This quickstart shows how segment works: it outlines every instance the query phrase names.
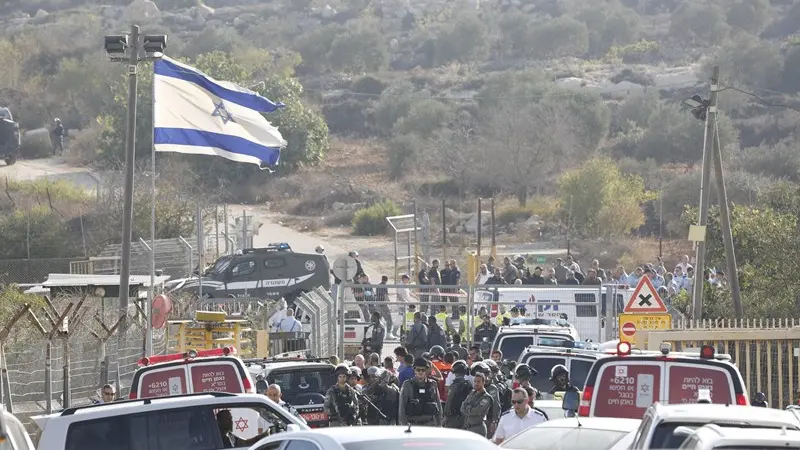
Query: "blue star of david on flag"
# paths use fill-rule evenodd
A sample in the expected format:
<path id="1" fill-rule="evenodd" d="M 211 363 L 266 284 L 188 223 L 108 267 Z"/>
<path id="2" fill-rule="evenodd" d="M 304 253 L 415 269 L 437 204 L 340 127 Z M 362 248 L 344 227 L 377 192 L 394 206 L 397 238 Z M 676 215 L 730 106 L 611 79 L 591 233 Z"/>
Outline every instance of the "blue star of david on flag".
<path id="1" fill-rule="evenodd" d="M 225 107 L 224 103 L 221 99 L 219 102 L 215 104 L 215 108 L 212 113 L 212 117 L 218 117 L 222 120 L 223 124 L 227 124 L 229 122 L 235 122 L 231 114 Z"/>

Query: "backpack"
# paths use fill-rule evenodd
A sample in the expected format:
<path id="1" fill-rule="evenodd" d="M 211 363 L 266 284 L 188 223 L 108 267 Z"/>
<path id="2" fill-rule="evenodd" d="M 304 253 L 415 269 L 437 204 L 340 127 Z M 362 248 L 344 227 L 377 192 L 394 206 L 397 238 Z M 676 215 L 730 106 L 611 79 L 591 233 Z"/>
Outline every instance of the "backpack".
<path id="1" fill-rule="evenodd" d="M 501 413 L 509 410 L 512 408 L 511 397 L 512 392 L 505 383 L 501 382 L 497 382 L 495 385 L 497 389 L 500 402 Z"/>

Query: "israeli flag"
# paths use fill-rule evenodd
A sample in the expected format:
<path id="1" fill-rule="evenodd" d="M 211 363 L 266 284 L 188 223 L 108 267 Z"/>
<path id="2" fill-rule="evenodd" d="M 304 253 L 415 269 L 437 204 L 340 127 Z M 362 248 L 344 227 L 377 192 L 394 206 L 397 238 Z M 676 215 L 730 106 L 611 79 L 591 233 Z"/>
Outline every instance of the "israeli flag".
<path id="1" fill-rule="evenodd" d="M 153 98 L 154 105 L 153 138 L 155 151 L 218 156 L 238 162 L 256 164 L 263 168 L 278 165 L 281 149 L 286 143 L 281 134 L 262 114 L 272 112 L 283 106 L 231 82 L 217 81 L 196 69 L 163 56 L 154 63 Z"/>

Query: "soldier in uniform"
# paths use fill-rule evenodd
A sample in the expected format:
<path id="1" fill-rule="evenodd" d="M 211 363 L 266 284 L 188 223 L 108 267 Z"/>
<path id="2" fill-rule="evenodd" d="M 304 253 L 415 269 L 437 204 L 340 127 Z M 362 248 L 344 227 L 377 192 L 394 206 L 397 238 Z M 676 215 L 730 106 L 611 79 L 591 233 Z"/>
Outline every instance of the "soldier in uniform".
<path id="1" fill-rule="evenodd" d="M 490 394 L 485 389 L 489 370 L 483 363 L 475 363 L 472 368 L 473 382 L 474 385 L 473 390 L 464 401 L 461 407 L 461 411 L 464 417 L 464 430 L 475 432 L 483 437 L 487 437 L 487 428 L 486 424 L 487 416 L 493 406 L 494 400 Z"/>
<path id="2" fill-rule="evenodd" d="M 458 355 L 458 359 L 465 360 L 468 358 L 468 354 L 467 350 L 461 343 L 461 334 L 454 334 L 452 337 L 452 347 L 447 348 L 446 352 L 456 352 Z"/>
<path id="3" fill-rule="evenodd" d="M 521 387 L 523 388 L 532 387 L 530 382 L 532 377 L 538 373 L 527 364 L 518 364 L 515 369 L 514 378 L 515 382 L 513 388 Z"/>
<path id="4" fill-rule="evenodd" d="M 405 381 L 401 390 L 398 419 L 401 425 L 408 425 L 441 426 L 442 420 L 442 406 L 440 401 L 438 388 L 436 380 L 428 377 L 431 366 L 430 362 L 423 358 L 417 358 L 414 362 L 414 377 Z"/>
<path id="5" fill-rule="evenodd" d="M 384 370 L 380 376 L 380 385 L 384 391 L 384 395 L 382 403 L 378 405 L 386 416 L 383 424 L 388 425 L 397 425 L 398 421 L 398 413 L 400 394 L 397 384 L 392 381 L 397 379 L 388 370 Z"/>
<path id="6" fill-rule="evenodd" d="M 499 415 L 511 409 L 512 405 L 511 400 L 511 390 L 507 387 L 499 366 L 494 360 L 487 360 L 486 363 L 489 367 L 491 371 L 489 383 L 490 383 L 497 393 L 497 398 L 500 409 L 500 413 L 497 417 L 499 422 Z"/>
<path id="7" fill-rule="evenodd" d="M 487 416 L 486 425 L 490 436 L 494 433 L 501 414 L 501 404 L 500 393 L 493 380 L 493 366 L 496 367 L 496 363 L 490 359 L 488 359 L 483 361 L 482 366 L 486 369 L 484 388 L 485 391 L 490 394 L 493 400 L 492 406 Z"/>
<path id="8" fill-rule="evenodd" d="M 382 425 L 387 424 L 383 417 L 385 414 L 382 407 L 386 393 L 384 387 L 381 383 L 384 369 L 374 366 L 367 369 L 367 374 L 368 384 L 362 390 L 362 394 L 370 401 L 363 404 L 364 410 L 363 418 L 367 425 Z"/>
<path id="9" fill-rule="evenodd" d="M 325 411 L 329 417 L 329 426 L 350 426 L 359 425 L 359 410 L 357 396 L 353 388 L 348 382 L 350 371 L 346 365 L 341 364 L 335 368 L 334 374 L 337 378 L 337 383 L 327 391 L 324 405 Z"/>
<path id="10" fill-rule="evenodd" d="M 549 394 L 553 394 L 557 392 L 562 392 L 566 391 L 570 387 L 569 378 L 569 370 L 563 365 L 559 364 L 554 366 L 551 370 L 550 380 L 553 384 L 553 386 L 549 392 Z"/>
<path id="11" fill-rule="evenodd" d="M 461 407 L 468 395 L 472 392 L 473 388 L 472 383 L 465 378 L 468 372 L 468 368 L 465 361 L 460 360 L 453 363 L 451 371 L 455 378 L 449 388 L 447 398 L 444 409 L 445 419 L 444 426 L 448 428 L 459 429 L 464 429 L 464 417 L 461 413 Z"/>

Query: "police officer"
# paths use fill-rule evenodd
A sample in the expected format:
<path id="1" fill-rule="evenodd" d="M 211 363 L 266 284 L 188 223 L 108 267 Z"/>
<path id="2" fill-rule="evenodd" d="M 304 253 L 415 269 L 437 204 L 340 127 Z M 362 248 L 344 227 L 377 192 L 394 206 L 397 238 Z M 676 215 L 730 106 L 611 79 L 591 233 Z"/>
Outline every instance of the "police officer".
<path id="1" fill-rule="evenodd" d="M 511 391 L 507 386 L 500 367 L 495 361 L 490 359 L 485 362 L 489 367 L 491 371 L 490 378 L 490 383 L 492 387 L 497 393 L 497 399 L 500 409 L 500 415 L 512 408 L 511 397 Z"/>
<path id="2" fill-rule="evenodd" d="M 755 397 L 751 403 L 752 406 L 769 408 L 769 405 L 766 399 L 766 395 L 762 392 L 756 392 Z"/>
<path id="3" fill-rule="evenodd" d="M 324 405 L 325 411 L 329 417 L 329 422 L 330 426 L 350 426 L 359 425 L 359 412 L 358 401 L 353 387 L 348 383 L 350 376 L 350 371 L 346 365 L 341 364 L 335 368 L 334 374 L 337 378 L 337 383 L 327 391 Z"/>
<path id="4" fill-rule="evenodd" d="M 452 337 L 452 346 L 446 349 L 448 353 L 452 351 L 456 352 L 458 355 L 458 359 L 466 360 L 468 357 L 468 352 L 466 348 L 461 344 L 461 334 L 454 334 Z"/>
<path id="5" fill-rule="evenodd" d="M 405 381 L 401 390 L 398 419 L 401 425 L 410 425 L 441 426 L 442 420 L 442 410 L 437 383 L 434 379 L 427 377 L 432 365 L 425 358 L 416 358 L 414 362 L 414 377 Z"/>
<path id="6" fill-rule="evenodd" d="M 550 389 L 549 394 L 554 394 L 557 392 L 563 392 L 568 390 L 570 386 L 569 379 L 569 370 L 563 365 L 559 364 L 554 366 L 551 370 L 550 380 L 553 384 L 553 387 Z"/>
<path id="7" fill-rule="evenodd" d="M 532 387 L 530 382 L 532 377 L 538 373 L 527 364 L 517 364 L 514 374 L 515 383 L 515 387 L 519 387 L 523 388 Z"/>
<path id="8" fill-rule="evenodd" d="M 474 334 L 473 342 L 478 343 L 483 342 L 484 338 L 490 343 L 494 341 L 499 329 L 496 324 L 491 323 L 491 319 L 490 314 L 486 313 L 482 315 L 482 323 L 476 327 Z"/>
<path id="9" fill-rule="evenodd" d="M 392 373 L 384 369 L 380 376 L 379 384 L 384 390 L 384 395 L 382 403 L 377 406 L 385 413 L 384 424 L 389 425 L 397 425 L 398 421 L 398 413 L 400 394 L 399 388 L 392 380 L 396 381 L 396 377 L 394 377 Z"/>
<path id="10" fill-rule="evenodd" d="M 445 420 L 444 426 L 448 428 L 460 429 L 464 429 L 464 417 L 461 413 L 461 407 L 468 395 L 473 389 L 473 384 L 465 378 L 469 370 L 465 360 L 458 360 L 452 365 L 451 372 L 454 376 L 454 379 L 449 387 L 446 404 L 444 408 Z"/>
<path id="11" fill-rule="evenodd" d="M 483 437 L 487 437 L 487 416 L 492 408 L 494 403 L 494 399 L 485 389 L 486 383 L 488 379 L 490 370 L 482 363 L 475 363 L 471 370 L 473 378 L 473 390 L 464 401 L 461 407 L 461 411 L 464 417 L 464 430 L 475 432 Z"/>
<path id="12" fill-rule="evenodd" d="M 376 353 L 381 356 L 386 334 L 386 330 L 381 321 L 382 317 L 381 313 L 377 311 L 373 311 L 371 318 L 372 322 L 372 330 L 369 344 L 371 348 L 371 352 L 365 352 L 365 357 L 369 357 L 371 353 Z"/>
<path id="13" fill-rule="evenodd" d="M 364 418 L 367 425 L 384 425 L 388 424 L 384 418 L 385 414 L 381 406 L 384 402 L 384 398 L 387 392 L 381 382 L 384 369 L 374 366 L 367 369 L 368 384 L 362 389 L 362 393 L 369 401 L 364 403 Z"/>
<path id="14" fill-rule="evenodd" d="M 489 436 L 493 435 L 497 424 L 501 415 L 501 395 L 499 390 L 494 383 L 494 376 L 493 372 L 496 370 L 499 371 L 499 368 L 493 360 L 488 359 L 483 361 L 483 366 L 485 367 L 486 371 L 484 390 L 492 396 L 493 402 L 492 407 L 488 413 L 486 422 Z"/>

